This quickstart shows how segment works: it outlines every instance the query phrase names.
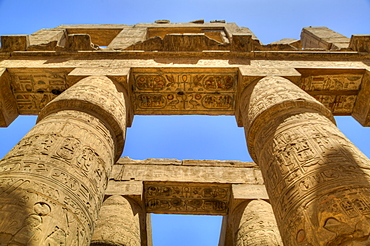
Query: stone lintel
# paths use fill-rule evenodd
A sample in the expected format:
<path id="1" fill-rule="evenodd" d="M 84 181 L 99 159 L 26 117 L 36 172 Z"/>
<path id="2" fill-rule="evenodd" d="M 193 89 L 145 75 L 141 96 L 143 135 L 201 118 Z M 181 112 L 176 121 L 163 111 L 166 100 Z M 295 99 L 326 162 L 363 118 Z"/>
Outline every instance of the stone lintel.
<path id="1" fill-rule="evenodd" d="M 268 195 L 266 189 L 264 185 L 260 185 L 242 184 L 233 184 L 232 187 L 233 199 L 240 200 L 249 200 L 260 199 L 269 200 Z"/>
<path id="2" fill-rule="evenodd" d="M 113 167 L 113 168 L 105 195 L 119 195 L 128 196 L 134 199 L 139 203 L 146 207 L 147 212 L 175 214 L 193 214 L 216 215 L 226 215 L 230 209 L 245 200 L 258 199 L 268 199 L 264 186 L 264 182 L 260 170 L 254 163 L 235 161 L 197 160 L 156 159 L 138 160 L 134 160 L 127 158 L 121 158 Z"/>
<path id="3" fill-rule="evenodd" d="M 18 116 L 18 113 L 16 101 L 13 93 L 11 89 L 10 81 L 10 77 L 8 73 L 5 68 L 0 68 L 0 127 L 6 127 L 10 125 Z"/>
<path id="4" fill-rule="evenodd" d="M 302 48 L 321 48 L 327 50 L 337 50 L 348 49 L 350 39 L 341 34 L 337 33 L 330 29 L 326 27 L 307 27 L 302 29 L 301 36 Z"/>
<path id="5" fill-rule="evenodd" d="M 134 181 L 136 180 L 128 181 L 121 181 L 109 180 L 107 188 L 105 194 L 109 196 L 112 195 L 135 196 L 139 196 L 140 198 L 142 197 L 143 187 L 143 181 Z"/>
<path id="6" fill-rule="evenodd" d="M 237 67 L 163 67 L 159 68 L 151 67 L 140 67 L 138 68 L 133 68 L 130 78 L 130 88 L 133 88 L 133 101 L 135 114 L 140 115 L 222 115 L 234 115 L 235 107 L 235 91 L 237 84 Z"/>
<path id="7" fill-rule="evenodd" d="M 357 99 L 355 105 L 353 109 L 352 115 L 361 125 L 365 127 L 369 127 L 370 125 L 370 70 L 366 70 L 366 71 L 362 79 L 361 88 L 359 93 L 358 94 Z"/>
<path id="8" fill-rule="evenodd" d="M 18 51 L 26 51 L 30 43 L 29 39 L 29 35 L 4 35 L 2 36 L 1 37 L 1 51 L 7 52 Z"/>
<path id="9" fill-rule="evenodd" d="M 183 161 L 167 159 L 159 159 L 155 160 L 151 159 L 141 161 L 137 160 L 132 160 L 128 158 L 121 158 L 113 167 L 111 179 L 117 181 L 127 181 L 131 180 L 142 181 L 154 181 L 158 182 L 162 181 L 173 182 L 189 182 L 212 183 L 247 184 L 263 184 L 262 176 L 259 169 L 254 163 L 233 161 L 208 161 L 198 160 L 200 161 L 186 160 Z"/>
<path id="10" fill-rule="evenodd" d="M 231 188 L 230 184 L 189 183 L 187 182 L 144 182 L 144 201 L 147 212 L 163 214 L 182 214 L 205 215 L 226 215 L 228 212 L 231 193 Z"/>
<path id="11" fill-rule="evenodd" d="M 80 68 L 76 68 L 67 75 L 70 76 L 80 76 L 84 77 L 101 75 L 106 76 L 110 76 L 114 77 L 116 76 L 125 77 L 125 78 L 129 75 L 130 71 L 130 68 L 126 67 L 119 68 L 101 67 L 78 67 Z"/>
<path id="12" fill-rule="evenodd" d="M 364 52 L 370 52 L 370 35 L 352 35 L 351 39 L 350 40 L 349 48 L 350 48 L 355 51 Z"/>

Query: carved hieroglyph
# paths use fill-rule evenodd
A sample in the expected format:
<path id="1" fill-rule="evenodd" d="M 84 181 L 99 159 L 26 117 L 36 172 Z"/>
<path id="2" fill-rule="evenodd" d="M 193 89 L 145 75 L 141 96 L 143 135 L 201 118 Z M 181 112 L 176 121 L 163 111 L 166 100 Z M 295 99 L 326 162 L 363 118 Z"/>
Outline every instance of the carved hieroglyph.
<path id="1" fill-rule="evenodd" d="M 57 71 L 50 69 L 10 69 L 9 73 L 13 83 L 12 89 L 18 108 L 19 114 L 24 114 L 37 115 L 44 106 L 58 95 L 60 94 L 69 87 L 66 77 L 70 70 L 71 69 L 61 69 Z"/>
<path id="2" fill-rule="evenodd" d="M 226 215 L 231 192 L 231 186 L 228 184 L 218 184 L 213 186 L 208 184 L 195 183 L 165 182 L 160 183 L 146 182 L 144 188 L 145 203 L 147 212 L 158 213 L 189 214 Z"/>
<path id="3" fill-rule="evenodd" d="M 280 77 L 265 77 L 244 91 L 242 105 L 243 117 L 250 153 L 253 158 L 261 167 L 269 197 L 274 210 L 277 222 L 285 245 L 368 245 L 370 232 L 370 181 L 368 177 L 369 161 L 336 127 L 331 121 L 330 111 L 288 80 Z"/>
<path id="4" fill-rule="evenodd" d="M 140 237 L 140 227 L 139 214 L 137 210 L 139 206 L 125 197 L 118 195 L 108 197 L 104 202 L 99 213 L 99 218 L 92 237 L 91 244 L 96 246 L 105 245 L 114 245 L 137 246 L 141 246 Z M 137 208 L 133 209 L 134 205 Z"/>
<path id="5" fill-rule="evenodd" d="M 242 204 L 241 205 L 244 210 L 240 220 L 240 223 L 236 234 L 236 246 L 283 246 L 281 239 L 274 215 L 270 204 L 263 200 L 251 200 L 246 206 Z"/>
<path id="6" fill-rule="evenodd" d="M 103 198 L 109 175 L 113 164 L 118 158 L 122 151 L 125 129 L 125 105 L 122 93 L 118 92 L 116 86 L 107 77 L 89 77 L 82 80 L 47 105 L 40 114 L 38 123 L 4 158 L 0 163 L 0 219 L 0 242 L 9 245 L 88 245 L 91 235 Z"/>
<path id="7" fill-rule="evenodd" d="M 226 114 L 234 114 L 234 92 L 236 85 L 236 74 L 235 70 L 215 71 L 210 70 L 200 71 L 186 72 L 182 70 L 177 72 L 163 70 L 159 73 L 155 70 L 151 72 L 137 70 L 133 74 L 134 102 L 136 114 L 153 114 L 153 112 L 161 112 L 161 114 L 197 114 L 214 112 Z"/>
<path id="8" fill-rule="evenodd" d="M 360 90 L 364 75 L 363 76 L 364 71 L 360 69 L 356 70 L 342 70 L 338 69 L 330 71 L 323 69 L 313 69 L 309 73 L 307 69 L 298 69 L 302 74 L 300 87 L 307 92 L 324 105 L 331 110 L 334 115 L 343 115 L 350 114 L 353 110 L 358 94 Z"/>

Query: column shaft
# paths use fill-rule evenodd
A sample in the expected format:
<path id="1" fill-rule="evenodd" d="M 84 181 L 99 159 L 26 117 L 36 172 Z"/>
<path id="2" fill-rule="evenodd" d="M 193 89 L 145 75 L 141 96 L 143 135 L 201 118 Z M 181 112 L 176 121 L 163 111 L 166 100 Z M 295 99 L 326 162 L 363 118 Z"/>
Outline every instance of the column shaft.
<path id="1" fill-rule="evenodd" d="M 243 92 L 242 99 L 243 120 L 246 132 L 248 145 L 252 158 L 260 165 L 282 238 L 285 245 L 368 245 L 370 232 L 370 183 L 369 176 L 370 164 L 368 159 L 341 133 L 333 123 L 333 119 L 328 109 L 306 93 L 286 79 L 279 77 L 267 77 L 260 80 Z"/>
<path id="2" fill-rule="evenodd" d="M 125 129 L 125 107 L 123 95 L 117 91 L 116 86 L 107 77 L 90 77 L 82 80 L 73 86 L 47 105 L 40 114 L 38 123 L 0 162 L 0 242 L 9 245 L 88 245 L 91 235 L 102 201 L 110 172 L 113 164 L 122 151 Z"/>
<path id="3" fill-rule="evenodd" d="M 283 246 L 281 239 L 273 212 L 271 206 L 268 202 L 261 200 L 251 200 L 247 205 L 242 206 L 243 211 L 238 228 L 236 238 L 236 246 Z"/>
<path id="4" fill-rule="evenodd" d="M 103 204 L 99 214 L 99 218 L 92 239 L 91 246 L 125 245 L 126 246 L 141 246 L 140 223 L 139 212 L 141 209 L 132 200 L 131 202 L 127 199 L 120 195 L 116 195 L 108 198 Z"/>

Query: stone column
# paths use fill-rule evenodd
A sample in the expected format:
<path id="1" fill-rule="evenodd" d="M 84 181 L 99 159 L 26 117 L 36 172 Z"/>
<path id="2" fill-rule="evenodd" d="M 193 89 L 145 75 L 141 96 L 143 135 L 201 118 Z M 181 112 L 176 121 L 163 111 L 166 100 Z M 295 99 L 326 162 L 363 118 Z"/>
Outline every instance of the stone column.
<path id="1" fill-rule="evenodd" d="M 123 94 L 117 90 L 117 86 L 107 77 L 94 76 L 83 79 L 67 90 L 54 100 L 47 104 L 40 114 L 36 125 L 0 162 L 0 242 L 5 245 L 89 245 L 91 235 L 104 195 L 112 165 L 121 155 L 125 138 L 126 110 Z"/>
<path id="2" fill-rule="evenodd" d="M 369 174 L 370 166 L 369 159 L 362 154 L 336 127 L 330 111 L 317 101 L 287 79 L 280 77 L 266 77 L 251 85 L 241 94 L 241 101 L 240 108 L 242 113 L 249 151 L 253 159 L 260 165 L 268 193 L 276 218 L 284 244 L 288 246 L 296 245 L 368 245 L 370 232 L 370 183 Z"/>
<path id="3" fill-rule="evenodd" d="M 270 204 L 263 200 L 253 200 L 246 204 L 241 204 L 242 215 L 240 221 L 236 235 L 236 246 L 283 246 L 281 239 L 274 215 Z"/>
<path id="4" fill-rule="evenodd" d="M 105 200 L 99 213 L 99 217 L 92 239 L 91 246 L 110 246 L 114 245 L 137 246 L 141 246 L 140 223 L 139 215 L 141 211 L 137 209 L 137 206 L 134 201 L 130 201 L 124 197 L 119 195 L 114 195 Z"/>

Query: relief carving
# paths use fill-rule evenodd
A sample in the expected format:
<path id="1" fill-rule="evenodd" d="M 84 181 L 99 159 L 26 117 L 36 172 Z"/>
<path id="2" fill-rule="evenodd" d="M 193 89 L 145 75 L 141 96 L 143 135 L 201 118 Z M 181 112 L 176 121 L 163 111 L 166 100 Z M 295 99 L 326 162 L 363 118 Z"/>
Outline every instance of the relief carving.
<path id="1" fill-rule="evenodd" d="M 133 81 L 135 109 L 137 114 L 153 114 L 154 110 L 161 110 L 161 112 L 171 112 L 178 111 L 187 112 L 194 114 L 206 110 L 220 110 L 232 113 L 234 109 L 234 91 L 236 87 L 236 76 L 234 73 L 224 74 L 217 74 L 204 72 L 182 73 L 171 72 L 171 73 L 162 72 L 163 75 L 150 74 L 149 72 L 135 72 Z"/>
<path id="2" fill-rule="evenodd" d="M 145 109 L 161 109 L 165 107 L 166 105 L 166 100 L 163 95 L 157 94 L 142 94 L 138 96 L 138 103 L 139 101 L 138 107 Z"/>
<path id="3" fill-rule="evenodd" d="M 138 89 L 140 90 L 144 90 L 157 91 L 162 90 L 167 86 L 165 79 L 161 76 L 138 76 L 136 79 L 136 84 Z"/>
<path id="4" fill-rule="evenodd" d="M 370 162 L 349 140 L 345 138 L 326 115 L 324 109 L 318 106 L 306 107 L 307 104 L 292 104 L 282 103 L 285 99 L 280 96 L 279 84 L 286 88 L 285 94 L 292 100 L 302 100 L 305 92 L 299 90 L 290 82 L 280 78 L 276 78 L 276 87 L 272 84 L 275 78 L 271 77 L 261 80 L 255 87 L 257 92 L 252 92 L 248 114 L 244 119 L 249 127 L 248 145 L 255 145 L 251 154 L 260 166 L 276 217 L 284 243 L 288 245 L 340 245 L 354 243 L 361 245 L 367 245 L 367 239 L 370 235 L 368 213 L 370 204 L 367 200 L 370 188 L 370 181 L 365 174 Z M 272 112 L 278 108 L 271 103 L 280 104 L 279 114 Z M 308 98 L 311 105 L 320 104 Z M 266 82 L 271 83 L 270 89 L 266 90 L 266 86 Z M 271 101 L 269 93 L 275 99 Z M 254 124 L 250 121 L 260 122 Z M 262 122 L 261 116 L 265 117 Z M 285 106 L 285 111 L 281 110 Z"/>
<path id="5" fill-rule="evenodd" d="M 145 201 L 147 212 L 164 213 L 193 214 L 226 214 L 227 212 L 228 205 L 231 189 L 230 185 L 213 186 L 208 184 L 184 183 L 172 183 L 168 182 L 162 184 L 146 182 L 144 188 Z"/>
<path id="6" fill-rule="evenodd" d="M 276 246 L 283 245 L 281 239 L 274 216 L 272 209 L 270 204 L 265 201 L 261 200 L 253 200 L 249 202 L 247 206 L 243 205 L 240 209 L 244 209 L 236 233 L 236 246 Z"/>
<path id="7" fill-rule="evenodd" d="M 108 110 L 121 119 L 125 119 L 123 105 L 120 99 L 116 97 L 116 87 L 105 80 L 101 85 L 104 89 L 100 91 L 98 78 L 94 86 L 88 86 L 96 81 L 90 78 L 77 84 L 53 102 L 45 107 L 40 121 L 0 162 L 0 208 L 5 211 L 0 213 L 0 217 L 6 221 L 11 221 L 10 216 L 15 216 L 18 221 L 14 222 L 15 227 L 10 227 L 5 223 L 0 222 L 0 238 L 10 245 L 88 245 L 90 238 L 103 198 L 108 178 L 117 150 L 114 141 L 116 137 L 109 122 L 100 120 L 98 115 L 84 112 L 71 109 L 63 110 L 63 104 L 57 104 L 62 100 L 69 100 L 72 104 L 66 103 L 67 108 L 78 100 L 85 100 L 88 96 L 101 95 L 90 100 L 97 104 L 102 104 L 99 108 Z M 114 103 L 115 110 L 110 110 L 113 105 L 108 105 Z M 58 105 L 56 112 L 52 109 Z M 87 86 L 89 91 L 84 91 Z M 7 212 L 12 211 L 12 215 Z"/>
<path id="8" fill-rule="evenodd" d="M 128 198 L 118 195 L 111 196 L 106 199 L 103 204 L 100 212 L 98 221 L 92 237 L 91 246 L 105 244 L 116 245 L 139 246 L 141 245 L 140 223 L 140 217 L 143 213 L 137 204 Z M 140 211 L 134 213 L 133 211 Z"/>
<path id="9" fill-rule="evenodd" d="M 304 77 L 302 79 L 302 83 L 301 88 L 307 91 L 324 91 L 328 90 L 332 91 L 337 90 L 360 90 L 361 81 L 363 76 L 360 74 L 342 74 L 340 75 L 320 75 Z"/>
<path id="10" fill-rule="evenodd" d="M 20 114 L 38 114 L 41 109 L 49 102 L 68 88 L 67 77 L 69 70 L 62 71 L 58 71 L 38 69 L 31 69 L 28 71 L 16 69 L 9 69 L 10 75 L 12 79 L 12 89 L 17 102 L 18 108 Z"/>

